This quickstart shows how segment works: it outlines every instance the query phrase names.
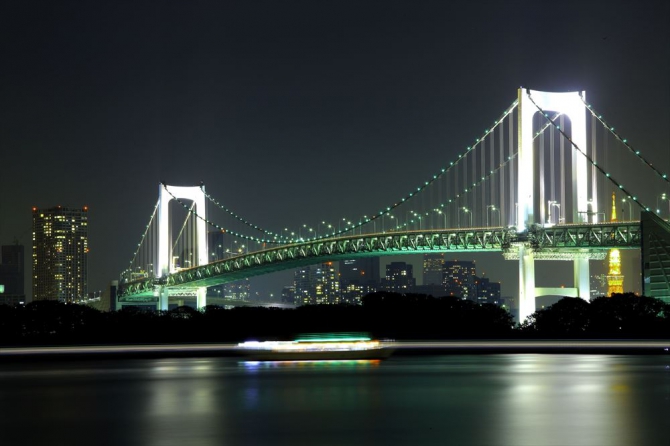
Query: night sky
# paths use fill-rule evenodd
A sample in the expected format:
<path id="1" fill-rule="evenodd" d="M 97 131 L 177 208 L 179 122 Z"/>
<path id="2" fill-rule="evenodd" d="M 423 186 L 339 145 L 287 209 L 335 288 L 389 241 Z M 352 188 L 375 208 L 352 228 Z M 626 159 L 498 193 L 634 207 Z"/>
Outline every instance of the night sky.
<path id="1" fill-rule="evenodd" d="M 661 170 L 670 171 L 670 4 L 666 0 L 545 2 L 539 1 L 237 1 L 131 1 L 100 2 L 6 1 L 0 8 L 0 244 L 10 244 L 15 238 L 31 252 L 31 207 L 89 206 L 89 290 L 102 289 L 126 267 L 157 200 L 159 181 L 180 185 L 206 184 L 208 193 L 249 220 L 272 229 L 362 216 L 387 206 L 424 181 L 475 139 L 516 97 L 518 86 L 550 91 L 586 90 L 588 100 Z M 516 264 L 509 262 L 502 268 L 499 254 L 493 262 L 482 258 L 488 276 L 506 285 L 516 282 Z M 259 290 L 273 279 L 258 280 Z"/>

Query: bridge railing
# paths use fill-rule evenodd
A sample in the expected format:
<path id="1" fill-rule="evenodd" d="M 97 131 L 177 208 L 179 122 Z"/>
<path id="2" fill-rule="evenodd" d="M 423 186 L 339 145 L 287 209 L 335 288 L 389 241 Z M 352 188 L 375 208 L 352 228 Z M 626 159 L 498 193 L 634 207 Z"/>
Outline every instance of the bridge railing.
<path id="1" fill-rule="evenodd" d="M 419 254 L 431 252 L 507 252 L 522 243 L 527 243 L 536 252 L 572 249 L 603 250 L 614 248 L 638 248 L 641 242 L 640 222 L 612 222 L 592 224 L 571 224 L 546 227 L 540 224 L 518 234 L 515 227 L 479 228 L 440 230 L 417 230 L 402 232 L 388 232 L 312 240 L 239 255 L 200 266 L 181 270 L 167 276 L 122 284 L 119 295 L 124 296 L 153 294 L 155 287 L 197 287 L 217 285 L 257 275 L 325 261 L 365 256 L 404 254 Z"/>

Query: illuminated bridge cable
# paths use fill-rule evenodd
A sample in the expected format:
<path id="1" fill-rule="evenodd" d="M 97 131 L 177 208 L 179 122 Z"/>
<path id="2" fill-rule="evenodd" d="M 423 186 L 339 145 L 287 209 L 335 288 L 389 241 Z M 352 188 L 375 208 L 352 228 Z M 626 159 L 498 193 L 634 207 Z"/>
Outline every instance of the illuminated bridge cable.
<path id="1" fill-rule="evenodd" d="M 434 175 L 427 181 L 417 187 L 415 191 L 410 192 L 396 202 L 379 212 L 370 214 L 370 217 L 364 216 L 356 223 L 347 226 L 343 229 L 334 230 L 331 234 L 322 236 L 318 234 L 314 239 L 321 239 L 334 236 L 342 235 L 360 228 L 365 225 L 383 217 L 389 216 L 392 211 L 408 202 L 417 195 L 433 184 L 461 162 L 488 136 L 512 113 L 518 104 L 518 98 L 502 114 L 499 119 L 495 120 L 493 125 L 490 129 L 486 129 L 481 138 L 477 138 L 472 146 L 467 147 L 464 153 L 458 155 L 457 159 Z M 212 226 L 218 229 L 244 239 L 267 243 L 280 243 L 284 242 L 295 243 L 299 239 L 282 237 L 278 233 L 264 229 L 250 222 L 232 211 L 217 201 L 205 192 L 205 196 L 216 205 L 234 218 L 251 228 L 273 237 L 272 239 L 268 239 L 248 236 L 228 230 L 224 229 L 212 222 L 205 220 Z"/>
<path id="2" fill-rule="evenodd" d="M 625 189 L 623 185 L 614 178 L 599 165 L 585 152 L 567 135 L 561 127 L 555 123 L 555 120 L 550 119 L 548 114 L 534 101 L 529 90 L 527 93 L 529 99 L 536 107 L 540 112 L 572 146 L 582 155 L 603 175 L 613 184 L 617 186 L 617 188 L 627 194 L 630 198 L 633 201 L 644 210 L 649 211 L 650 209 L 642 204 L 638 199 Z"/>
<path id="3" fill-rule="evenodd" d="M 616 132 L 614 127 L 607 124 L 600 114 L 596 113 L 590 104 L 586 103 L 582 95 L 580 93 L 580 97 L 590 114 L 599 121 L 614 137 L 625 145 L 631 153 L 632 153 L 657 174 L 662 179 L 667 183 L 670 183 L 670 178 L 668 178 L 668 174 L 664 174 L 656 168 L 644 157 L 640 153 L 640 151 L 636 150 L 623 138 Z"/>
<path id="4" fill-rule="evenodd" d="M 192 214 L 193 210 L 195 206 L 195 202 L 194 201 L 188 209 L 189 214 L 187 216 L 183 223 L 179 233 L 175 240 L 174 245 L 173 243 L 172 251 L 174 252 L 185 229 Z"/>
<path id="5" fill-rule="evenodd" d="M 472 146 L 468 146 L 463 154 L 458 154 L 456 160 L 449 163 L 449 165 L 443 168 L 429 180 L 417 187 L 415 191 L 410 192 L 394 203 L 383 210 L 376 213 L 371 214 L 371 217 L 365 217 L 357 224 L 348 227 L 343 230 L 336 231 L 333 235 L 341 235 L 351 231 L 390 214 L 395 209 L 405 204 L 418 194 L 423 191 L 429 186 L 439 179 L 457 165 L 475 148 L 504 121 L 504 119 L 512 113 L 518 104 L 518 98 L 503 112 L 500 118 L 494 121 L 493 127 L 485 130 L 481 138 L 476 138 L 475 142 Z"/>
<path id="6" fill-rule="evenodd" d="M 258 243 L 271 244 L 281 244 L 281 242 L 276 240 L 267 239 L 250 236 L 236 232 L 236 231 L 229 230 L 199 215 L 196 211 L 174 195 L 164 186 L 165 189 L 172 198 L 177 202 L 188 212 L 212 227 L 223 233 L 229 234 L 235 237 L 246 240 L 253 241 Z"/>
<path id="7" fill-rule="evenodd" d="M 323 236 L 318 234 L 314 239 L 320 239 L 344 234 L 358 229 L 367 224 L 385 216 L 389 216 L 392 211 L 408 202 L 416 195 L 421 192 L 441 178 L 464 159 L 475 148 L 488 136 L 511 114 L 518 104 L 518 100 L 515 100 L 512 104 L 502 115 L 500 119 L 494 121 L 494 126 L 490 129 L 486 129 L 481 138 L 477 138 L 474 145 L 467 148 L 463 154 L 459 154 L 457 159 L 420 186 L 413 192 L 408 193 L 400 200 L 383 210 L 369 217 L 365 216 L 356 223 L 344 227 L 344 229 L 334 230 L 332 234 Z M 196 211 L 190 211 L 211 226 L 221 231 L 243 239 L 263 243 L 277 244 L 288 241 L 292 243 L 298 240 L 294 238 L 290 239 L 280 236 L 275 232 L 264 229 L 257 225 L 253 224 L 232 211 L 217 201 L 208 194 L 204 195 L 217 206 L 244 224 L 253 229 L 262 232 L 273 237 L 267 238 L 263 238 L 250 236 L 227 229 L 198 215 Z M 481 181 L 473 182 L 473 187 L 479 184 L 485 179 L 491 176 L 491 172 L 488 176 L 482 177 Z M 188 212 L 188 207 L 182 202 L 173 196 L 173 198 L 181 204 Z M 516 154 L 509 156 L 507 161 L 503 165 L 514 158 Z M 464 192 L 469 192 L 468 187 Z M 475 164 L 473 159 L 472 163 Z"/>
<path id="8" fill-rule="evenodd" d="M 204 191 L 204 187 L 202 185 L 201 188 L 206 198 L 215 205 L 227 213 L 235 219 L 247 226 L 253 229 L 268 235 L 273 236 L 278 236 L 278 234 L 272 231 L 263 228 L 250 222 L 238 214 L 231 210 Z"/>
<path id="9" fill-rule="evenodd" d="M 160 201 L 159 199 L 154 207 L 149 223 L 147 224 L 135 251 L 132 258 L 129 263 L 129 269 L 125 272 L 131 271 L 134 264 L 141 249 L 144 245 L 145 240 L 157 213 L 158 208 Z"/>
<path id="10" fill-rule="evenodd" d="M 468 193 L 472 193 L 475 189 L 483 184 L 512 162 L 518 155 L 518 151 L 508 156 L 508 158 L 501 163 L 494 169 L 490 170 L 488 174 L 476 181 L 470 186 L 466 183 L 459 192 L 451 196 L 451 198 L 446 198 L 444 202 L 440 203 L 439 207 L 443 208 L 463 197 Z M 540 130 L 533 135 L 533 141 L 545 132 L 549 128 L 553 128 L 551 122 L 547 122 Z M 402 229 L 406 228 L 411 224 L 415 222 L 414 220 L 409 220 L 402 224 L 395 227 L 398 229 Z M 557 112 L 552 119 L 556 119 L 563 114 Z M 417 213 L 414 211 L 409 211 L 410 214 Z"/>

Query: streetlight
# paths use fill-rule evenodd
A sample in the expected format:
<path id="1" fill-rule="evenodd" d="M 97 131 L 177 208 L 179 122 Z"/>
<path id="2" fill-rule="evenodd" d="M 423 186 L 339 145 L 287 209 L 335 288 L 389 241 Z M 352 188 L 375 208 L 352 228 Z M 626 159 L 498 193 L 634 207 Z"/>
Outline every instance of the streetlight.
<path id="1" fill-rule="evenodd" d="M 321 221 L 323 222 L 318 223 L 316 237 L 321 238 L 322 238 L 321 233 L 321 225 L 323 225 L 327 228 L 331 228 L 333 226 L 329 224 L 328 225 L 325 221 Z M 323 235 L 326 236 L 328 235 Z"/>
<path id="2" fill-rule="evenodd" d="M 460 219 L 460 213 L 462 212 L 470 216 L 469 217 L 470 229 L 472 226 L 472 214 L 470 211 L 467 207 L 464 207 L 459 210 L 459 215 L 458 224 L 459 228 L 461 228 Z"/>
<path id="3" fill-rule="evenodd" d="M 442 215 L 444 220 L 443 224 L 443 228 L 446 229 L 447 227 L 447 221 L 446 223 L 447 216 L 446 212 L 441 211 L 443 210 L 438 209 L 434 209 L 434 210 L 437 214 Z"/>
<path id="4" fill-rule="evenodd" d="M 666 193 L 665 192 L 658 196 L 657 195 L 656 204 L 656 215 L 657 213 L 660 217 L 660 212 L 659 199 L 662 201 L 667 199 Z M 670 207 L 670 201 L 669 203 L 669 209 Z"/>
<path id="5" fill-rule="evenodd" d="M 550 201 L 549 215 L 548 222 L 551 223 L 550 219 L 551 215 L 551 207 L 554 206 L 558 208 L 557 223 L 558 224 L 560 224 L 562 219 L 561 217 L 561 213 L 560 208 L 561 210 L 561 204 L 555 201 Z"/>
<path id="6" fill-rule="evenodd" d="M 632 205 L 631 200 L 626 200 L 628 199 L 624 198 L 622 199 L 622 203 L 628 203 L 629 212 L 628 217 L 628 221 L 631 221 L 632 219 Z M 629 196 L 628 198 L 630 198 Z"/>
<path id="7" fill-rule="evenodd" d="M 394 215 L 390 214 L 387 214 L 389 218 L 389 219 L 394 220 L 395 219 Z M 391 229 L 393 229 L 393 221 L 391 223 Z M 384 232 L 385 232 L 383 227 L 382 230 Z M 397 224 L 396 227 L 395 229 L 397 229 Z"/>
<path id="8" fill-rule="evenodd" d="M 493 212 L 497 211 L 498 213 L 498 224 L 500 227 L 500 210 L 494 205 L 487 205 L 486 217 L 487 227 L 489 227 L 489 210 L 490 208 L 491 216 L 492 218 L 493 216 Z"/>

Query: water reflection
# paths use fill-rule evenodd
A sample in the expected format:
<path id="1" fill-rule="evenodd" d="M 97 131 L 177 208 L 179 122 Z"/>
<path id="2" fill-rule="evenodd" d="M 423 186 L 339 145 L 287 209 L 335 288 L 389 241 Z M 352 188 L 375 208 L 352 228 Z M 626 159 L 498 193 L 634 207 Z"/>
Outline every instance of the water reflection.
<path id="1" fill-rule="evenodd" d="M 334 368 L 338 369 L 353 368 L 376 367 L 380 365 L 381 361 L 377 359 L 372 360 L 308 360 L 286 361 L 239 361 L 239 364 L 249 371 L 252 372 L 262 369 L 288 368 L 292 369 L 301 368 Z"/>
<path id="2" fill-rule="evenodd" d="M 358 444 L 373 445 L 405 444 L 506 445 L 659 445 L 667 441 L 665 425 L 670 408 L 670 358 L 651 356 L 573 355 L 455 355 L 451 356 L 397 357 L 384 361 L 249 362 L 223 358 L 50 363 L 11 365 L 0 370 L 0 429 L 3 446 L 15 444 L 232 445 Z"/>
<path id="3" fill-rule="evenodd" d="M 502 444 L 531 445 L 555 445 L 557 437 L 567 445 L 621 445 L 644 444 L 644 439 L 640 434 L 640 424 L 639 413 L 631 396 L 636 385 L 634 381 L 635 375 L 621 358 L 615 356 L 571 355 L 527 355 L 522 357 L 509 356 L 511 374 L 505 375 L 505 383 L 501 397 L 494 400 L 496 417 L 500 422 L 496 431 L 502 435 Z"/>

